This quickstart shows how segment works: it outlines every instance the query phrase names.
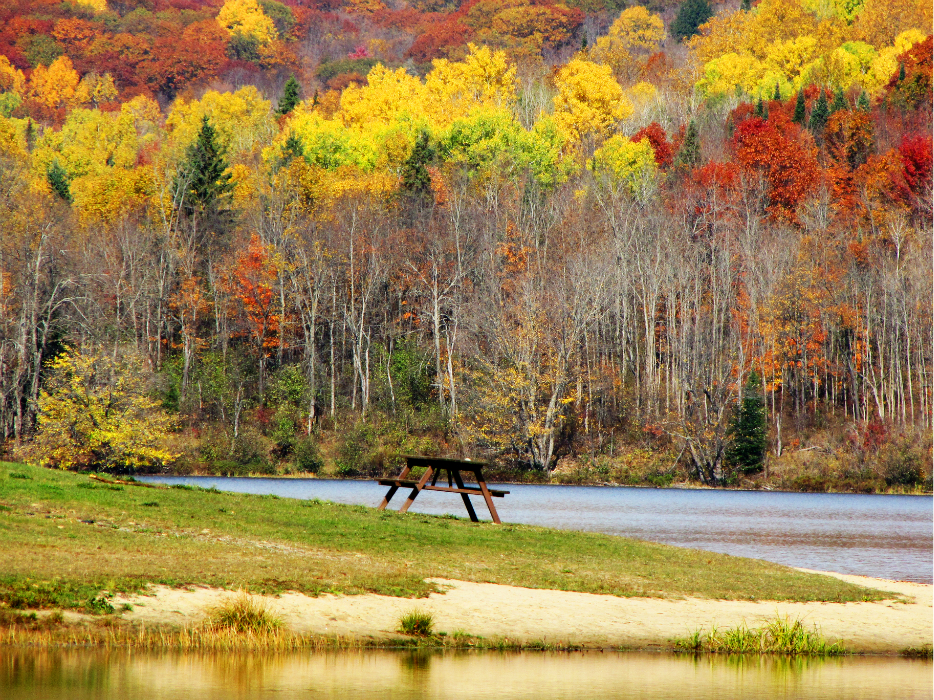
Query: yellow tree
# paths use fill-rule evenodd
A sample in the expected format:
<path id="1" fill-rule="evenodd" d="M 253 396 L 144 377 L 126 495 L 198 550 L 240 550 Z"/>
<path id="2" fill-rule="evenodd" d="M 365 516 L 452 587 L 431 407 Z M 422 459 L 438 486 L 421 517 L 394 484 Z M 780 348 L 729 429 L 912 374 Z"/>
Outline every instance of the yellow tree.
<path id="1" fill-rule="evenodd" d="M 554 119 L 559 129 L 566 137 L 568 141 L 579 142 L 585 139 L 601 140 L 614 130 L 618 122 L 632 114 L 634 108 L 624 100 L 622 90 L 609 67 L 581 59 L 574 59 L 558 71 L 555 81 L 556 89 Z"/>
<path id="2" fill-rule="evenodd" d="M 638 67 L 636 60 L 638 56 L 648 54 L 656 50 L 660 41 L 665 37 L 664 24 L 660 16 L 650 13 L 645 7 L 637 5 L 623 11 L 610 27 L 608 33 L 598 39 L 591 53 L 591 57 L 596 61 L 610 66 L 617 77 L 631 77 L 634 68 Z"/>
<path id="3" fill-rule="evenodd" d="M 68 469 L 78 468 L 129 471 L 171 463 L 176 456 L 161 447 L 173 421 L 149 395 L 143 361 L 133 353 L 116 359 L 108 353 L 86 353 L 71 348 L 49 363 L 45 387 L 38 396 L 38 431 L 30 452 L 40 464 Z"/>
<path id="4" fill-rule="evenodd" d="M 35 100 L 51 109 L 55 109 L 73 102 L 79 83 L 79 77 L 70 59 L 63 55 L 58 58 L 46 68 L 42 65 L 37 66 L 33 71 L 29 82 L 28 95 Z"/>
<path id="5" fill-rule="evenodd" d="M 232 36 L 238 35 L 256 40 L 261 44 L 265 44 L 277 38 L 277 32 L 273 20 L 265 14 L 256 0 L 226 0 L 218 14 L 217 19 L 218 24 Z"/>

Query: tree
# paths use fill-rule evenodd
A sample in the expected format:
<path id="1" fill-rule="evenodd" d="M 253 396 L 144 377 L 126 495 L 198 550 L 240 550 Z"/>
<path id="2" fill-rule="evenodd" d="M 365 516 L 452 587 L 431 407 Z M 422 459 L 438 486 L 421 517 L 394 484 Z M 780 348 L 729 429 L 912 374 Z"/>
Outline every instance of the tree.
<path id="1" fill-rule="evenodd" d="M 401 176 L 401 192 L 411 204 L 427 204 L 432 201 L 431 176 L 427 167 L 433 158 L 433 151 L 430 145 L 428 132 L 424 129 L 419 132 L 411 153 L 403 165 Z"/>
<path id="2" fill-rule="evenodd" d="M 632 114 L 632 106 L 623 101 L 622 90 L 609 67 L 579 59 L 574 59 L 558 71 L 555 82 L 558 93 L 554 98 L 555 106 L 554 119 L 562 133 L 570 141 L 577 141 L 589 136 L 602 138 L 612 131 L 620 120 Z"/>
<path id="3" fill-rule="evenodd" d="M 793 122 L 803 126 L 806 120 L 806 104 L 803 90 L 799 90 L 798 93 L 793 116 Z"/>
<path id="4" fill-rule="evenodd" d="M 228 171 L 228 164 L 225 158 L 225 150 L 219 142 L 214 128 L 206 115 L 202 119 L 202 124 L 195 141 L 188 149 L 182 175 L 176 186 L 184 191 L 184 205 L 189 214 L 199 211 L 207 214 L 219 212 L 224 199 L 229 195 L 233 188 Z"/>
<path id="5" fill-rule="evenodd" d="M 680 7 L 676 18 L 671 27 L 672 34 L 679 42 L 698 34 L 698 28 L 712 17 L 713 13 L 707 0 L 685 0 Z"/>
<path id="6" fill-rule="evenodd" d="M 768 444 L 766 414 L 762 393 L 761 382 L 757 374 L 753 371 L 747 379 L 742 400 L 735 412 L 728 431 L 729 442 L 726 451 L 726 461 L 727 465 L 744 473 L 751 473 L 762 469 Z"/>
<path id="7" fill-rule="evenodd" d="M 675 159 L 675 168 L 688 168 L 697 164 L 700 160 L 700 146 L 699 137 L 695 121 L 691 120 L 688 124 L 682 144 Z"/>
<path id="8" fill-rule="evenodd" d="M 86 353 L 69 348 L 49 364 L 45 388 L 39 395 L 38 431 L 32 450 L 39 464 L 69 469 L 79 468 L 124 471 L 134 471 L 140 468 L 161 466 L 172 461 L 176 456 L 158 446 L 167 436 L 173 420 L 149 396 L 143 362 L 139 356 L 131 354 L 116 359 L 108 353 Z"/>
<path id="9" fill-rule="evenodd" d="M 809 130 L 819 139 L 822 135 L 828 119 L 830 115 L 830 110 L 827 102 L 825 90 L 820 89 L 818 98 L 812 108 L 808 126 Z"/>
<path id="10" fill-rule="evenodd" d="M 299 92 L 300 94 L 300 88 L 298 83 L 293 74 L 285 84 L 283 94 L 279 101 L 276 111 L 276 115 L 283 116 L 291 112 L 300 101 Z"/>
<path id="11" fill-rule="evenodd" d="M 856 105 L 858 110 L 865 112 L 870 112 L 871 105 L 868 93 L 863 89 L 857 99 Z"/>
<path id="12" fill-rule="evenodd" d="M 842 89 L 838 87 L 834 95 L 834 99 L 830 108 L 830 114 L 840 111 L 844 111 L 849 110 L 849 105 L 844 94 Z"/>
<path id="13" fill-rule="evenodd" d="M 70 181 L 67 172 L 59 163 L 56 158 L 48 168 L 47 173 L 47 180 L 52 192 L 69 204 L 73 201 L 70 191 Z"/>

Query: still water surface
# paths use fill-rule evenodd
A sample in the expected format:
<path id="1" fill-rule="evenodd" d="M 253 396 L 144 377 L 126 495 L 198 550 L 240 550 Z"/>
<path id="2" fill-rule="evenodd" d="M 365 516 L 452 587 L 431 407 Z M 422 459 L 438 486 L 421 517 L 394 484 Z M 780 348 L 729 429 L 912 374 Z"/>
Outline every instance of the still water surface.
<path id="1" fill-rule="evenodd" d="M 502 521 L 612 534 L 778 562 L 797 567 L 927 583 L 934 581 L 934 554 L 931 547 L 934 504 L 931 497 L 851 494 L 807 494 L 803 493 L 532 485 L 507 485 L 510 494 L 494 502 Z M 147 481 L 190 484 L 229 491 L 377 506 L 387 489 L 372 481 L 209 477 L 148 477 Z M 421 492 L 410 512 L 466 516 L 460 499 L 441 492 Z M 389 507 L 398 509 L 406 495 L 400 491 Z M 476 511 L 482 518 L 484 509 L 474 498 Z"/>
<path id="2" fill-rule="evenodd" d="M 486 700 L 574 699 L 579 700 L 668 699 L 767 700 L 930 699 L 934 691 L 931 662 L 881 657 L 857 657 L 827 660 L 625 653 L 433 653 L 379 651 L 275 654 L 261 655 L 100 652 L 87 650 L 18 650 L 0 650 L 0 695 L 7 700 L 172 700 L 186 698 L 210 700 L 321 698 L 392 700 Z"/>

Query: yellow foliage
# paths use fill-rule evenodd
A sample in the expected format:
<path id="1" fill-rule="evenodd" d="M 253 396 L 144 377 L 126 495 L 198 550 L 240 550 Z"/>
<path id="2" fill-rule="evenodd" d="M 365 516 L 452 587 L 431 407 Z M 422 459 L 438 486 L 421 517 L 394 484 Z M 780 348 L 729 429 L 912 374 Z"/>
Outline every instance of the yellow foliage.
<path id="1" fill-rule="evenodd" d="M 174 157 L 180 158 L 195 139 L 201 127 L 203 117 L 207 115 L 217 133 L 219 141 L 227 150 L 229 158 L 250 152 L 271 142 L 275 134 L 275 123 L 270 117 L 272 108 L 270 101 L 264 99 L 256 88 L 250 84 L 234 92 L 208 91 L 200 100 L 188 101 L 181 98 L 175 102 L 166 120 L 166 128 L 169 132 L 174 146 Z"/>
<path id="2" fill-rule="evenodd" d="M 440 59 L 434 61 L 432 70 L 426 77 L 425 85 L 432 110 L 432 123 L 442 127 L 450 123 L 454 118 L 464 115 L 477 108 L 513 108 L 517 98 L 516 68 L 508 63 L 505 52 L 469 44 L 469 54 L 461 61 L 456 62 Z"/>
<path id="3" fill-rule="evenodd" d="M 340 113 L 345 124 L 361 126 L 373 121 L 387 123 L 394 120 L 404 113 L 411 114 L 418 114 L 423 111 L 426 96 L 423 83 L 416 77 L 409 75 L 403 67 L 394 71 L 379 64 L 370 71 L 367 78 L 368 84 L 364 86 L 352 85 L 345 89 L 341 99 Z"/>
<path id="4" fill-rule="evenodd" d="M 77 0 L 76 4 L 90 9 L 96 13 L 101 13 L 105 12 L 109 9 L 106 0 Z"/>
<path id="5" fill-rule="evenodd" d="M 558 93 L 554 99 L 555 106 L 554 119 L 560 131 L 570 140 L 579 140 L 589 136 L 601 138 L 609 134 L 619 121 L 632 115 L 633 107 L 624 100 L 621 86 L 615 81 L 610 67 L 579 59 L 573 59 L 558 72 L 555 82 Z"/>
<path id="6" fill-rule="evenodd" d="M 26 145 L 26 132 L 28 124 L 27 119 L 8 118 L 0 115 L 0 155 L 16 158 L 22 158 L 28 156 Z"/>
<path id="7" fill-rule="evenodd" d="M 148 395 L 142 358 L 132 354 L 116 360 L 108 353 L 84 354 L 77 350 L 68 350 L 49 363 L 45 387 L 40 393 L 38 409 L 38 430 L 32 450 L 41 465 L 63 468 L 131 469 L 167 464 L 177 457 L 158 446 L 165 439 L 172 423 L 171 418 Z"/>
<path id="8" fill-rule="evenodd" d="M 626 75 L 629 66 L 636 54 L 651 52 L 657 49 L 659 42 L 665 37 L 664 24 L 660 16 L 650 13 L 644 6 L 636 5 L 623 11 L 610 27 L 606 35 L 598 38 L 591 52 L 591 58 L 612 68 L 615 75 L 620 76 Z"/>
<path id="9" fill-rule="evenodd" d="M 64 55 L 58 58 L 47 68 L 41 64 L 34 69 L 29 81 L 28 95 L 37 101 L 53 109 L 63 105 L 69 105 L 73 103 L 79 83 L 79 77 L 68 57 Z"/>
<path id="10" fill-rule="evenodd" d="M 92 104 L 96 107 L 103 103 L 111 102 L 117 99 L 118 93 L 112 77 L 109 73 L 102 76 L 92 72 L 85 75 L 81 80 L 75 92 L 74 100 L 75 104 Z"/>
<path id="11" fill-rule="evenodd" d="M 932 7 L 929 0 L 867 0 L 857 18 L 855 26 L 858 37 L 878 48 L 893 45 L 900 34 L 911 29 L 930 32 L 932 24 Z"/>
<path id="12" fill-rule="evenodd" d="M 254 39 L 263 44 L 267 43 L 277 38 L 277 32 L 272 19 L 265 15 L 257 0 L 226 0 L 218 14 L 217 21 L 220 26 L 232 35 L 240 34 Z"/>
<path id="13" fill-rule="evenodd" d="M 650 187 L 657 177 L 657 168 L 653 149 L 647 137 L 635 143 L 620 135 L 614 135 L 605 142 L 602 147 L 595 152 L 593 158 L 593 168 L 596 174 L 603 177 L 614 190 L 624 188 L 632 195 L 638 195 L 644 192 Z"/>
<path id="14" fill-rule="evenodd" d="M 22 96 L 25 88 L 25 79 L 22 72 L 15 68 L 9 61 L 6 56 L 0 55 L 0 92 L 12 92 L 18 95 Z"/>

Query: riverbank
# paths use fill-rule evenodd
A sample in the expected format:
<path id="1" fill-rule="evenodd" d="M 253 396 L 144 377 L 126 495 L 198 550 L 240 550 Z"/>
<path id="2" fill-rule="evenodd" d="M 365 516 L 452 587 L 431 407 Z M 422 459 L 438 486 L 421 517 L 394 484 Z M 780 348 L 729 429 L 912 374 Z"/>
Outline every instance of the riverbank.
<path id="1" fill-rule="evenodd" d="M 652 648 L 706 625 L 726 626 L 784 614 L 823 624 L 822 610 L 840 610 L 841 622 L 864 609 L 873 613 L 857 625 L 868 631 L 846 637 L 867 650 L 892 651 L 930 641 L 930 585 L 908 594 L 869 579 L 821 575 L 762 561 L 597 534 L 519 525 L 498 526 L 449 517 L 375 511 L 371 508 L 200 489 L 104 483 L 84 475 L 6 463 L 0 469 L 0 607 L 19 610 L 64 611 L 63 620 L 120 630 L 123 625 L 191 626 L 220 598 L 240 589 L 272 597 L 270 605 L 296 604 L 281 613 L 293 633 L 387 642 L 401 613 L 423 605 L 437 607 L 438 629 L 452 635 L 593 646 Z M 867 645 L 875 627 L 902 631 L 876 650 Z M 900 627 L 901 611 L 927 620 L 928 628 Z M 922 616 L 900 597 L 911 594 L 927 612 Z M 830 618 L 824 634 L 838 634 Z"/>

